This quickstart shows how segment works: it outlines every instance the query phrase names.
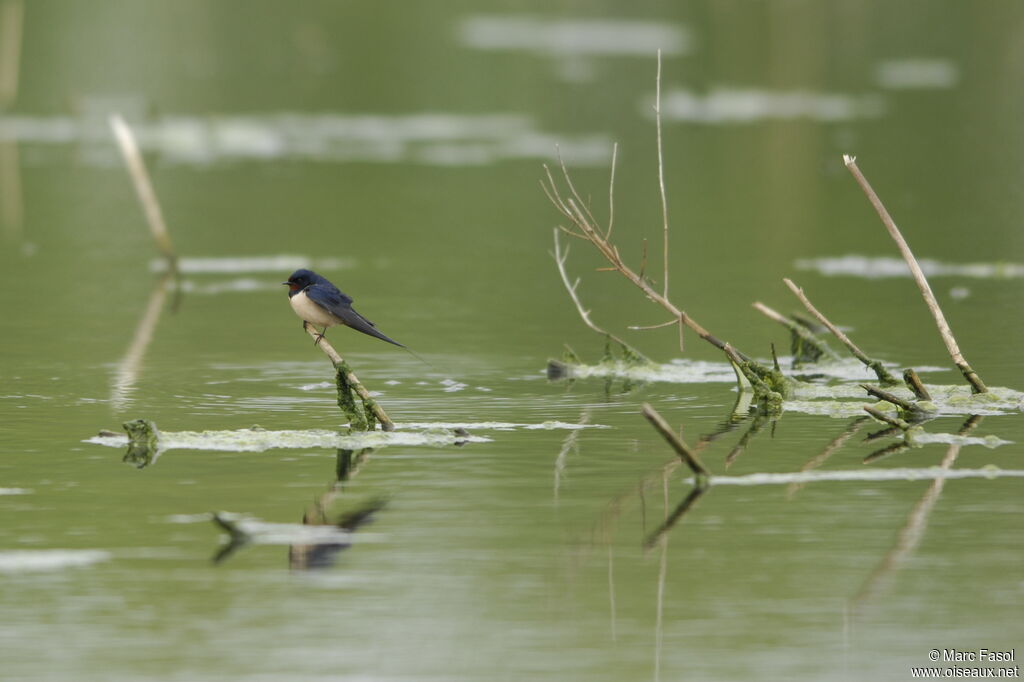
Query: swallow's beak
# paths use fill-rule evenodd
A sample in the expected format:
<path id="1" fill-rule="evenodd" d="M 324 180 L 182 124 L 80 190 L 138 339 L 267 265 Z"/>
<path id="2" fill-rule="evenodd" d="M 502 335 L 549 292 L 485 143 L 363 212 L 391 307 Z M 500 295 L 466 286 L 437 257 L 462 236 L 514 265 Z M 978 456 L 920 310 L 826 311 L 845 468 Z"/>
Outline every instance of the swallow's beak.
<path id="1" fill-rule="evenodd" d="M 284 285 L 291 285 L 291 282 L 289 282 L 285 281 L 287 282 L 282 282 L 279 284 Z"/>

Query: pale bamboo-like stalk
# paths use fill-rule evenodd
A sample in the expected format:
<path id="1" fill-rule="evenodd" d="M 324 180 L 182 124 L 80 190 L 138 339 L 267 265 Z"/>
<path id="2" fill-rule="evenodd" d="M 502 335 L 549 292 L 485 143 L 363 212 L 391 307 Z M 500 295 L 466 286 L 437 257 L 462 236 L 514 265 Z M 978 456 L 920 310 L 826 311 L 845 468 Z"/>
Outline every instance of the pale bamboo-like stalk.
<path id="1" fill-rule="evenodd" d="M 863 364 L 874 371 L 882 385 L 892 386 L 899 383 L 884 367 L 880 361 L 869 358 L 848 336 L 820 312 L 810 301 L 804 293 L 802 288 L 798 286 L 790 279 L 784 277 L 783 281 L 814 318 L 823 325 Z"/>
<path id="2" fill-rule="evenodd" d="M 340 355 L 314 327 L 305 321 L 303 327 L 307 334 L 313 338 L 318 346 L 330 360 L 336 371 L 343 372 L 346 379 L 355 391 L 365 406 L 369 407 L 381 425 L 382 431 L 392 431 L 395 427 L 393 422 L 379 404 L 371 395 L 348 366 Z"/>
<path id="3" fill-rule="evenodd" d="M 0 108 L 7 108 L 16 100 L 19 87 L 19 78 L 24 22 L 24 7 L 23 0 L 3 0 L 0 10 Z"/>
<path id="4" fill-rule="evenodd" d="M 975 371 L 971 368 L 960 351 L 956 341 L 941 309 L 921 268 L 891 216 L 857 165 L 854 156 L 844 155 L 844 162 L 876 211 L 907 264 L 936 323 L 939 332 L 954 363 L 960 370 L 964 377 L 970 384 L 974 393 L 987 393 L 987 388 Z"/>
<path id="5" fill-rule="evenodd" d="M 109 123 L 130 176 L 137 196 L 142 208 L 154 239 L 163 256 L 173 264 L 176 260 L 176 256 L 157 197 L 147 172 L 143 158 L 132 130 L 118 113 L 109 117 Z"/>

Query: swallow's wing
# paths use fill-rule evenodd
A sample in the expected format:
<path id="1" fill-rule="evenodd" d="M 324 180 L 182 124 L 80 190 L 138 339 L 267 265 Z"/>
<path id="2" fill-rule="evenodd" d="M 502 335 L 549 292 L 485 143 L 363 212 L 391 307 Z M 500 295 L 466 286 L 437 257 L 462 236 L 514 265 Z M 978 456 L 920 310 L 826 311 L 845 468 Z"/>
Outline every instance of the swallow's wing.
<path id="1" fill-rule="evenodd" d="M 306 288 L 305 292 L 308 297 L 340 320 L 343 324 L 363 333 L 404 348 L 404 345 L 397 342 L 378 331 L 373 323 L 362 316 L 351 307 L 353 299 L 334 287 L 317 284 Z"/>
<path id="2" fill-rule="evenodd" d="M 307 286 L 304 291 L 308 298 L 332 314 L 344 320 L 343 312 L 351 309 L 352 298 L 348 296 L 333 286 L 320 283 Z"/>

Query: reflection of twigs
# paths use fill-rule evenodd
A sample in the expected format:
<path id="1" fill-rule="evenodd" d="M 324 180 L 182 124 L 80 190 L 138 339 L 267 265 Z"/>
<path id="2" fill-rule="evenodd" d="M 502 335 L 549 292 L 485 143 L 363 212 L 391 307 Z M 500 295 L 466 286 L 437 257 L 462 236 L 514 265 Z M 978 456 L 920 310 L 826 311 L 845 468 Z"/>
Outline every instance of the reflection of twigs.
<path id="1" fill-rule="evenodd" d="M 648 536 L 644 543 L 645 549 L 650 549 L 657 543 L 659 539 L 675 526 L 678 521 L 695 505 L 698 500 L 710 487 L 706 484 L 697 484 L 690 492 L 687 496 L 666 518 L 663 523 Z"/>
<path id="2" fill-rule="evenodd" d="M 13 241 L 20 238 L 23 229 L 24 209 L 18 145 L 16 140 L 0 142 L 0 220 L 3 224 L 5 234 Z"/>
<path id="3" fill-rule="evenodd" d="M 853 420 L 846 430 L 835 438 L 817 455 L 806 462 L 800 470 L 802 472 L 813 470 L 824 464 L 827 459 L 836 451 L 843 447 L 847 441 L 855 435 L 867 420 L 869 417 L 861 416 Z M 791 499 L 807 483 L 791 483 L 787 491 L 787 499 Z"/>
<path id="4" fill-rule="evenodd" d="M 233 554 L 239 549 L 250 542 L 250 536 L 239 528 L 237 524 L 218 513 L 214 512 L 211 519 L 213 523 L 225 531 L 229 534 L 229 542 L 219 549 L 211 559 L 212 563 L 217 564 L 221 563 Z"/>
<path id="5" fill-rule="evenodd" d="M 983 393 L 987 391 L 985 384 L 969 365 L 960 351 L 951 330 L 924 274 L 906 242 L 892 218 L 871 186 L 856 164 L 855 158 L 849 155 L 844 155 L 844 162 L 878 214 L 907 264 L 937 325 L 940 334 L 953 361 L 970 384 L 974 393 Z"/>
<path id="6" fill-rule="evenodd" d="M 837 327 L 814 306 L 804 293 L 802 288 L 798 287 L 791 279 L 784 278 L 784 283 L 800 301 L 814 318 L 823 325 L 861 362 L 876 373 L 880 383 L 884 386 L 893 386 L 899 383 L 885 368 L 881 362 L 870 358 L 863 353 L 844 332 Z"/>
<path id="7" fill-rule="evenodd" d="M 345 389 L 342 384 L 346 383 L 358 395 L 365 409 L 370 412 L 380 423 L 383 431 L 394 431 L 394 424 L 380 405 L 369 393 L 344 360 L 320 333 L 310 324 L 304 322 L 303 327 L 310 337 L 318 340 L 317 344 L 330 360 L 338 375 L 339 381 L 339 404 L 347 397 L 342 395 Z"/>
<path id="8" fill-rule="evenodd" d="M 109 118 L 109 123 L 117 142 L 152 234 L 161 253 L 172 264 L 172 270 L 176 261 L 176 257 L 156 194 L 151 183 L 145 164 L 134 135 L 131 129 L 120 115 L 115 114 Z"/>
<path id="9" fill-rule="evenodd" d="M 15 101 L 18 92 L 22 42 L 24 9 L 22 0 L 4 0 L 0 8 L 0 108 L 7 108 Z"/>
<path id="10" fill-rule="evenodd" d="M 751 439 L 758 434 L 765 424 L 767 418 L 762 414 L 756 414 L 750 425 L 724 460 L 725 468 L 729 468 L 738 457 L 745 449 Z"/>
<path id="11" fill-rule="evenodd" d="M 169 272 L 164 274 L 153 290 L 143 315 L 139 320 L 130 345 L 117 367 L 111 391 L 111 404 L 115 410 L 123 408 L 128 403 L 128 396 L 137 382 L 142 359 L 152 339 L 163 308 L 172 274 Z"/>
<path id="12" fill-rule="evenodd" d="M 563 283 L 583 322 L 592 330 L 609 338 L 647 362 L 651 362 L 645 355 L 623 340 L 598 326 L 590 319 L 590 311 L 584 308 L 578 296 L 577 291 L 580 281 L 579 277 L 571 283 L 565 268 L 565 263 L 568 256 L 569 246 L 562 250 L 559 235 L 559 229 L 554 229 L 554 258 Z"/>
<path id="13" fill-rule="evenodd" d="M 578 442 L 579 434 L 583 429 L 572 429 L 564 440 L 562 448 L 556 458 L 554 470 L 554 497 L 556 504 L 559 498 L 561 478 L 566 466 L 567 457 L 570 452 L 578 450 Z M 582 426 L 588 424 L 590 419 L 590 413 L 589 409 L 584 409 L 580 416 L 578 423 Z"/>
<path id="14" fill-rule="evenodd" d="M 898 534 L 896 542 L 879 564 L 869 576 L 853 600 L 855 604 L 862 605 L 876 595 L 883 589 L 885 582 L 914 551 L 919 544 L 925 533 L 930 515 L 943 489 L 946 478 L 937 476 L 909 514 L 905 524 Z M 951 444 L 948 449 L 940 465 L 943 470 L 951 469 L 957 458 L 961 448 L 961 444 Z M 959 431 L 960 436 L 966 435 L 980 423 L 981 417 L 973 416 L 967 420 Z"/>

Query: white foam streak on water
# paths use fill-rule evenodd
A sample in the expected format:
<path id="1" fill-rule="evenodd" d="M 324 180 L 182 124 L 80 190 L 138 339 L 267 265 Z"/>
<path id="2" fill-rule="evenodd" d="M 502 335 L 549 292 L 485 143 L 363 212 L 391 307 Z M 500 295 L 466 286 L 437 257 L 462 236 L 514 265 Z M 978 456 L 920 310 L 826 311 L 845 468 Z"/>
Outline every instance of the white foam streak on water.
<path id="1" fill-rule="evenodd" d="M 1024 478 L 1024 470 L 1005 470 L 994 467 L 988 467 L 977 469 L 948 469 L 940 467 L 914 469 L 908 468 L 794 472 L 790 473 L 758 473 L 742 476 L 711 476 L 711 487 L 722 485 L 752 486 L 833 481 L 909 481 L 947 479 L 985 478 L 989 479 L 1002 478 Z"/>
<path id="2" fill-rule="evenodd" d="M 86 566 L 108 560 L 111 556 L 109 552 L 98 550 L 82 550 L 48 549 L 46 550 L 14 550 L 0 551 L 0 573 L 13 573 L 58 570 L 68 568 Z"/>
<path id="3" fill-rule="evenodd" d="M 158 443 L 160 452 L 175 449 L 247 452 L 260 452 L 272 449 L 359 449 L 369 447 L 402 446 L 443 446 L 466 442 L 489 442 L 489 438 L 473 435 L 459 437 L 447 430 L 432 426 L 433 430 L 412 432 L 402 431 L 384 432 L 380 431 L 348 434 L 325 430 L 254 430 L 248 429 L 193 432 L 160 432 Z M 96 436 L 82 441 L 111 447 L 124 447 L 128 442 L 127 435 Z"/>
<path id="4" fill-rule="evenodd" d="M 574 165 L 608 165 L 612 143 L 604 134 L 554 133 L 538 130 L 533 118 L 516 113 L 468 114 L 429 112 L 402 115 L 282 112 L 278 113 L 214 117 L 169 116 L 154 120 L 132 120 L 132 128 L 142 150 L 160 153 L 163 162 L 201 165 L 234 160 L 252 161 L 290 159 L 325 162 L 418 163 L 429 165 L 478 166 L 508 159 L 535 158 L 557 160 L 556 141 L 563 157 Z M 10 115 L 0 117 L 0 140 L 52 145 L 75 143 L 87 145 L 92 153 L 79 155 L 82 160 L 110 166 L 116 162 L 114 145 L 103 117 L 33 117 Z"/>
<path id="5" fill-rule="evenodd" d="M 844 256 L 807 259 L 800 259 L 794 262 L 797 268 L 805 270 L 812 270 L 826 276 L 853 276 L 868 279 L 877 279 L 897 277 L 910 277 L 910 272 L 906 263 L 902 259 L 891 257 L 873 257 L 855 254 L 849 254 Z M 925 258 L 918 261 L 923 272 L 927 277 L 956 276 L 985 279 L 1016 278 L 1024 277 L 1024 264 L 1016 263 L 946 263 Z"/>
<path id="6" fill-rule="evenodd" d="M 882 88 L 897 90 L 920 89 L 946 89 L 954 87 L 959 82 L 960 70 L 956 64 L 946 59 L 924 58 L 910 58 L 882 61 L 876 67 L 876 81 Z"/>
<path id="7" fill-rule="evenodd" d="M 282 254 L 264 256 L 191 257 L 182 257 L 177 262 L 178 270 L 184 274 L 234 274 L 260 272 L 275 273 L 287 273 L 300 268 L 316 268 L 322 270 L 352 269 L 357 262 L 350 258 L 329 258 L 313 259 L 302 255 Z M 165 259 L 155 259 L 150 264 L 150 270 L 157 272 L 164 272 L 167 266 Z"/>
<path id="8" fill-rule="evenodd" d="M 662 96 L 662 120 L 708 124 L 739 124 L 770 120 L 789 120 L 804 119 L 823 122 L 834 122 L 881 117 L 885 112 L 884 100 L 877 94 L 858 95 L 830 92 L 818 92 L 798 90 L 781 91 L 723 86 L 715 86 L 704 94 L 685 89 L 671 89 Z"/>
<path id="9" fill-rule="evenodd" d="M 518 50 L 556 56 L 579 55 L 604 55 L 652 57 L 658 48 L 667 56 L 689 51 L 692 40 L 689 31 L 683 27 L 659 22 L 618 19 L 555 19 L 518 15 L 504 16 L 473 16 L 465 19 L 459 29 L 460 40 L 467 47 L 484 50 Z"/>

